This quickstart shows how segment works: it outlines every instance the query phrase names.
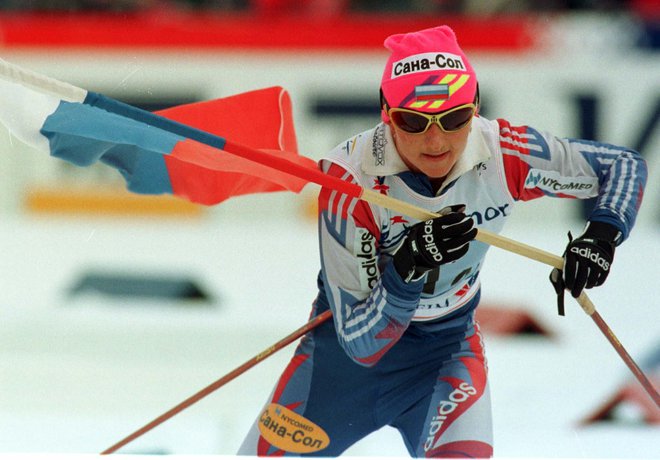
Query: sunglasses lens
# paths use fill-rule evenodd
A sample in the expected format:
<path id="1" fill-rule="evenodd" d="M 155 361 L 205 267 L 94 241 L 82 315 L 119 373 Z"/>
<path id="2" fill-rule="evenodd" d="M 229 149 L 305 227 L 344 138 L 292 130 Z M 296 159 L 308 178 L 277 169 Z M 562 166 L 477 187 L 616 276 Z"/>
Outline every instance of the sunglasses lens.
<path id="1" fill-rule="evenodd" d="M 394 123 L 401 129 L 410 133 L 420 133 L 425 130 L 429 120 L 423 116 L 414 113 L 401 111 L 395 111 L 393 110 L 390 115 Z"/>
<path id="2" fill-rule="evenodd" d="M 440 121 L 445 131 L 455 131 L 460 129 L 466 125 L 471 119 L 474 113 L 473 108 L 469 107 L 465 107 L 448 113 L 443 116 Z"/>

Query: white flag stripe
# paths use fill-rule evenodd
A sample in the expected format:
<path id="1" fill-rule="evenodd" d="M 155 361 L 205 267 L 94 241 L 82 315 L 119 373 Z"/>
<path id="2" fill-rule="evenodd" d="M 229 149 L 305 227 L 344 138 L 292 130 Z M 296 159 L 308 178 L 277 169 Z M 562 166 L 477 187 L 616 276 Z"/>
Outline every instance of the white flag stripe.
<path id="1" fill-rule="evenodd" d="M 51 95 L 41 93 L 21 85 L 0 79 L 0 94 L 2 94 L 2 103 L 0 107 L 0 121 L 9 131 L 11 135 L 28 145 L 43 152 L 50 153 L 48 139 L 40 133 L 46 118 L 54 112 L 62 101 Z"/>

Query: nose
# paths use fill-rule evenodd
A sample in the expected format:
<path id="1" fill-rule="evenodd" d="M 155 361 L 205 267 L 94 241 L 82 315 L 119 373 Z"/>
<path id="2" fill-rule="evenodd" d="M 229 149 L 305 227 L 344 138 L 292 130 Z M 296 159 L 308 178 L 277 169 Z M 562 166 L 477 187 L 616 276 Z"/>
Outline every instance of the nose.
<path id="1" fill-rule="evenodd" d="M 446 133 L 439 127 L 437 123 L 433 123 L 429 128 L 424 134 L 426 138 L 426 140 L 429 144 L 434 145 L 443 144 L 445 140 Z"/>

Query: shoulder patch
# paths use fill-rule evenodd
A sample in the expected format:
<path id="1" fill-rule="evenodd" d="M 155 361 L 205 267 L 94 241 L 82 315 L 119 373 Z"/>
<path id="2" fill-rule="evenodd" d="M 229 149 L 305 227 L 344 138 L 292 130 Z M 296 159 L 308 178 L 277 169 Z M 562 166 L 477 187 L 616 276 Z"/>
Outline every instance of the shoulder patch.
<path id="1" fill-rule="evenodd" d="M 589 197 L 596 193 L 598 185 L 598 180 L 594 177 L 569 177 L 561 176 L 557 171 L 549 171 L 531 168 L 528 173 L 524 183 L 525 189 L 539 189 L 550 195 L 563 195 L 579 197 Z"/>

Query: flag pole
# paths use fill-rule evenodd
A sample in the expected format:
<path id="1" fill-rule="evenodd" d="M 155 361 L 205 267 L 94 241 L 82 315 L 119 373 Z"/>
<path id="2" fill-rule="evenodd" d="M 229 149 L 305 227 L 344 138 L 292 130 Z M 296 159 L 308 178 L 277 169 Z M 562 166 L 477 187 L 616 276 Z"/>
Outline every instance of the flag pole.
<path id="1" fill-rule="evenodd" d="M 8 81 L 22 84 L 36 90 L 48 93 L 66 101 L 73 102 L 81 102 L 86 98 L 88 91 L 65 82 L 60 81 L 42 74 L 29 70 L 8 62 L 0 58 L 0 77 Z"/>
<path id="2" fill-rule="evenodd" d="M 134 119 L 155 125 L 155 126 L 218 148 L 224 151 L 267 166 L 348 195 L 393 210 L 398 211 L 420 220 L 438 217 L 438 214 L 391 197 L 326 174 L 318 169 L 296 164 L 284 158 L 215 136 L 106 97 L 93 93 L 94 105 Z M 628 353 L 598 313 L 584 291 L 577 300 L 581 307 L 594 321 L 656 404 L 660 408 L 660 397 L 650 381 Z M 542 250 L 483 229 L 478 229 L 476 240 L 557 268 L 563 269 L 563 258 Z M 217 141 L 222 140 L 222 145 Z"/>
<path id="3" fill-rule="evenodd" d="M 440 216 L 424 209 L 361 187 L 360 186 L 326 174 L 319 169 L 297 164 L 285 158 L 235 142 L 169 119 L 159 115 L 110 98 L 101 94 L 88 91 L 20 67 L 0 59 L 0 77 L 46 91 L 64 98 L 77 97 L 76 101 L 108 111 L 196 141 L 242 158 L 277 170 L 316 184 L 377 205 L 403 213 L 411 217 L 422 220 Z M 477 240 L 549 265 L 561 268 L 563 259 L 541 250 L 485 230 L 480 230 L 477 236 Z"/>

